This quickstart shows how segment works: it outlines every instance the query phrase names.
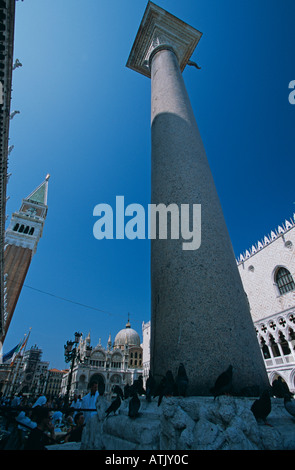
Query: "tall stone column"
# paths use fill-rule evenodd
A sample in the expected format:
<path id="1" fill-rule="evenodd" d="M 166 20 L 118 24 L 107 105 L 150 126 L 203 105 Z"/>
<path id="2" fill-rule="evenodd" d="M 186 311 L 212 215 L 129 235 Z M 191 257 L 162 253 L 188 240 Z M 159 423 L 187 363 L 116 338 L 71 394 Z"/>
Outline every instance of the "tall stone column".
<path id="1" fill-rule="evenodd" d="M 161 378 L 169 368 L 175 375 L 180 362 L 184 362 L 190 381 L 188 395 L 210 395 L 210 390 L 219 374 L 231 364 L 233 368 L 233 390 L 247 396 L 249 387 L 258 386 L 261 390 L 269 385 L 263 359 L 261 355 L 247 300 L 237 267 L 234 253 L 213 179 L 199 131 L 182 76 L 182 72 L 202 34 L 149 1 L 126 66 L 151 78 L 152 200 L 152 204 L 177 204 L 180 210 L 182 204 L 201 204 L 201 246 L 194 250 L 183 250 L 183 239 L 155 239 L 151 241 L 151 293 L 152 301 L 151 324 L 151 369 L 156 378 Z M 222 158 L 222 152 L 215 157 Z"/>

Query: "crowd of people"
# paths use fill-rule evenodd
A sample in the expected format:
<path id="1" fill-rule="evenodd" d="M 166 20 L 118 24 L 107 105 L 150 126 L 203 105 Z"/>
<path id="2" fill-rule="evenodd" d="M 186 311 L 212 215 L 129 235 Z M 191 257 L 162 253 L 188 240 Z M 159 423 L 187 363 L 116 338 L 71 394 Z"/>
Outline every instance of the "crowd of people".
<path id="1" fill-rule="evenodd" d="M 89 393 L 83 397 L 75 395 L 70 402 L 64 397 L 57 397 L 50 399 L 42 394 L 35 400 L 21 394 L 10 397 L 4 396 L 0 394 L 0 415 L 2 428 L 7 432 L 4 440 L 2 436 L 2 448 L 16 447 L 26 450 L 45 450 L 48 445 L 70 442 L 80 442 L 81 440 L 83 429 L 90 416 L 96 412 L 96 399 L 99 394 L 98 389 L 98 384 L 94 381 L 91 385 Z"/>

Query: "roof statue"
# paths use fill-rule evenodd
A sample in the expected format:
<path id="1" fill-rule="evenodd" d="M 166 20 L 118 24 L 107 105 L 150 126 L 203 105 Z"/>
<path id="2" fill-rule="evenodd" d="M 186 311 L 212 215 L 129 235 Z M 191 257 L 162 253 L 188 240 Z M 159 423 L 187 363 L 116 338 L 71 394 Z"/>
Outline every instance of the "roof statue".
<path id="1" fill-rule="evenodd" d="M 237 264 L 239 265 L 259 251 L 271 243 L 275 240 L 282 234 L 284 234 L 295 226 L 295 212 L 293 215 L 293 219 L 288 220 L 286 219 L 284 224 L 279 225 L 276 230 L 272 230 L 268 236 L 264 236 L 263 240 L 257 242 L 257 244 L 252 246 L 249 250 L 247 250 L 237 258 Z"/>

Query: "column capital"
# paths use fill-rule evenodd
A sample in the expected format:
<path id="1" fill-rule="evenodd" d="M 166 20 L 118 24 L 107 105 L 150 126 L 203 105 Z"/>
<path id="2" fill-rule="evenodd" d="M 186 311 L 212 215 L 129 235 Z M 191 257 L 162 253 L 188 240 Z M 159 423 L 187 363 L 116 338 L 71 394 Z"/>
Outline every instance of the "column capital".
<path id="1" fill-rule="evenodd" d="M 183 71 L 202 35 L 202 33 L 151 2 L 148 2 L 146 9 L 128 59 L 126 66 L 148 77 L 151 77 L 150 68 L 150 56 L 156 48 L 173 50 L 177 57 L 181 71 Z"/>

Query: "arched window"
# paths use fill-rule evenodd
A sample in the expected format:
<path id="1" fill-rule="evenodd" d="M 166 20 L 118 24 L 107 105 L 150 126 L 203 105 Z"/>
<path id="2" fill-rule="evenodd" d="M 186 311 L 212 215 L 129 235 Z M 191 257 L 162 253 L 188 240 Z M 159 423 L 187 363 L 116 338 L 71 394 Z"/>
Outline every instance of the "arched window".
<path id="1" fill-rule="evenodd" d="M 288 355 L 291 354 L 291 350 L 290 349 L 287 341 L 283 333 L 280 330 L 279 334 L 280 344 L 284 355 Z"/>
<path id="2" fill-rule="evenodd" d="M 271 357 L 268 346 L 267 346 L 265 341 L 262 337 L 261 340 L 262 348 L 262 352 L 264 359 L 268 359 L 271 358 Z"/>
<path id="3" fill-rule="evenodd" d="M 31 227 L 27 226 L 26 226 L 24 230 L 24 232 L 26 235 L 29 231 L 29 228 Z"/>
<path id="4" fill-rule="evenodd" d="M 275 277 L 275 281 L 278 287 L 279 291 L 281 295 L 286 293 L 295 289 L 295 284 L 293 278 L 291 274 L 286 268 L 282 267 L 281 266 L 276 273 Z"/>
<path id="5" fill-rule="evenodd" d="M 34 227 L 31 227 L 29 233 L 29 235 L 33 235 L 34 231 Z"/>
<path id="6" fill-rule="evenodd" d="M 21 225 L 19 231 L 21 234 L 24 230 L 25 226 L 23 225 Z"/>
<path id="7" fill-rule="evenodd" d="M 13 231 L 17 231 L 19 228 L 19 223 L 18 223 L 14 226 Z"/>
<path id="8" fill-rule="evenodd" d="M 281 355 L 279 348 L 272 335 L 270 335 L 270 346 L 274 357 L 282 356 Z"/>

